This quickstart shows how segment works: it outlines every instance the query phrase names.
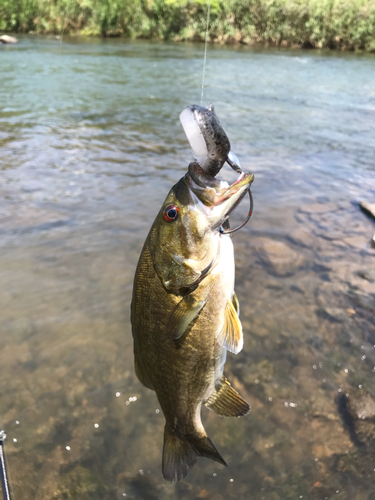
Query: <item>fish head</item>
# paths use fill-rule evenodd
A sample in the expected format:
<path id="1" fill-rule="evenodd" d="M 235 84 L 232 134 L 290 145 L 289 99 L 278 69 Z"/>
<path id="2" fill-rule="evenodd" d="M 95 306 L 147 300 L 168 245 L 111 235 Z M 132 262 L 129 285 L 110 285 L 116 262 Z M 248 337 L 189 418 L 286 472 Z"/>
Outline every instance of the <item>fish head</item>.
<path id="1" fill-rule="evenodd" d="M 227 237 L 220 232 L 221 227 L 249 189 L 254 177 L 251 173 L 242 173 L 236 181 L 231 185 L 209 176 L 197 162 L 190 163 L 188 172 L 170 191 L 155 221 L 151 234 L 152 248 L 154 267 L 165 288 L 175 293 L 179 293 L 184 289 L 196 286 L 213 268 L 218 260 L 220 245 L 220 238 Z"/>

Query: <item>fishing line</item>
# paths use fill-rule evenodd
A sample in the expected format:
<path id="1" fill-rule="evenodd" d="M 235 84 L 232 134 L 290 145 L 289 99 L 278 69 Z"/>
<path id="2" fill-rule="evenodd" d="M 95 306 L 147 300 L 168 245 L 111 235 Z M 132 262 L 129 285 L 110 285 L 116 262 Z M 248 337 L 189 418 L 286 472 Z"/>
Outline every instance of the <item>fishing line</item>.
<path id="1" fill-rule="evenodd" d="M 211 0 L 208 0 L 207 10 L 206 31 L 205 39 L 204 58 L 203 65 L 202 82 L 201 95 L 201 99 L 200 103 L 202 107 L 203 104 L 204 91 L 205 75 L 206 65 L 207 53 L 207 49 L 209 30 L 210 10 Z"/>

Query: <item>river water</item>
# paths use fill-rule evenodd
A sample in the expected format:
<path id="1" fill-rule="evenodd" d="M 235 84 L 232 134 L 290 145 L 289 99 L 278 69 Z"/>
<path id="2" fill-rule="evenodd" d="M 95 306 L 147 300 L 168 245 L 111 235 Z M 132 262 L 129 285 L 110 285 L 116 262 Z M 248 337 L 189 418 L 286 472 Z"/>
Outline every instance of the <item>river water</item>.
<path id="1" fill-rule="evenodd" d="M 375 250 L 370 247 L 375 224 L 358 209 L 359 200 L 375 202 L 375 57 L 367 55 L 209 46 L 204 103 L 212 101 L 244 169 L 255 173 L 253 188 L 255 210 L 250 224 L 233 236 L 236 260 L 236 291 L 240 301 L 245 344 L 239 356 L 227 355 L 226 376 L 252 405 L 251 415 L 240 419 L 223 419 L 203 409 L 203 423 L 228 465 L 228 469 L 202 458 L 184 480 L 176 484 L 165 483 L 161 475 L 161 455 L 164 420 L 154 393 L 141 386 L 134 373 L 129 309 L 134 271 L 145 236 L 170 187 L 184 174 L 192 155 L 177 116 L 186 106 L 200 101 L 203 45 L 179 44 L 27 36 L 18 45 L 0 47 L 1 86 L 0 91 L 0 423 L 7 432 L 6 448 L 15 500 L 201 499 L 216 500 L 238 499 L 271 500 L 308 499 L 375 500 L 374 382 L 375 378 Z M 351 401 L 370 406 L 366 415 L 351 413 Z M 245 202 L 233 218 L 233 224 L 242 220 L 247 208 Z"/>

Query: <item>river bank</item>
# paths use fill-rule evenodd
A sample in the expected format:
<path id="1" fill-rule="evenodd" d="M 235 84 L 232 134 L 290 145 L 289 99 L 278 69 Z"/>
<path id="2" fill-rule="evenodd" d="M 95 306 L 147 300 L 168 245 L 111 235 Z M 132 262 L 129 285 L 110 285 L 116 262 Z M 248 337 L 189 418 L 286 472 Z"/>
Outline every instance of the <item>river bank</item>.
<path id="1" fill-rule="evenodd" d="M 209 41 L 218 43 L 310 48 L 327 48 L 341 50 L 375 51 L 375 3 L 368 0 L 281 0 L 232 0 L 226 1 L 210 0 L 210 20 Z M 204 41 L 206 32 L 207 12 L 208 0 L 133 0 L 129 2 L 96 0 L 81 2 L 69 0 L 59 0 L 52 2 L 45 0 L 21 0 L 17 2 L 3 2 L 0 6 L 0 31 L 18 33 L 63 34 L 90 36 L 122 36 L 135 39 L 139 38 L 161 40 L 186 41 Z"/>

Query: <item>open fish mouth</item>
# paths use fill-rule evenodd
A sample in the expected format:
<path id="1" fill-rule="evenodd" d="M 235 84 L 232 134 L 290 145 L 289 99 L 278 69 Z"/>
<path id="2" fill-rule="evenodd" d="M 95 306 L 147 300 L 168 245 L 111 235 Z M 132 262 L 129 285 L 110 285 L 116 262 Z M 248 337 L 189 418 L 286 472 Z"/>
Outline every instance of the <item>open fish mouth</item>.
<path id="1" fill-rule="evenodd" d="M 209 217 L 212 230 L 220 227 L 220 232 L 228 234 L 237 230 L 247 223 L 252 213 L 253 203 L 250 186 L 254 179 L 253 174 L 242 172 L 239 161 L 231 149 L 230 141 L 222 127 L 211 103 L 207 108 L 195 105 L 188 106 L 180 115 L 180 120 L 196 160 L 190 164 L 185 179 L 192 195 L 193 201 Z M 225 230 L 221 227 L 248 191 L 250 196 L 250 210 L 244 223 L 236 228 L 230 230 Z M 226 161 L 233 170 L 240 174 L 232 185 L 215 178 Z"/>
<path id="2" fill-rule="evenodd" d="M 204 206 L 210 209 L 210 213 L 211 227 L 214 229 L 220 227 L 228 218 L 249 190 L 255 176 L 251 173 L 241 172 L 237 179 L 230 185 L 226 182 L 213 177 L 207 174 L 197 162 L 193 162 L 189 166 L 188 172 L 185 178 L 190 189 Z"/>

